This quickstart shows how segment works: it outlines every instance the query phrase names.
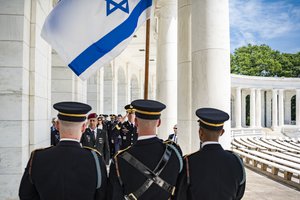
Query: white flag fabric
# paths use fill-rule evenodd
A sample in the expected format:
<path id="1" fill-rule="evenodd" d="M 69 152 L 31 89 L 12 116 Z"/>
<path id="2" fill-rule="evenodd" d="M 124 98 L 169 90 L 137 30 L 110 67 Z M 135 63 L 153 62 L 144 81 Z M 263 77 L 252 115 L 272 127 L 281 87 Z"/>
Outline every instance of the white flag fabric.
<path id="1" fill-rule="evenodd" d="M 68 65 L 74 72 L 78 76 L 83 80 L 85 80 L 100 68 L 108 63 L 122 52 L 129 43 L 136 30 L 150 17 L 152 0 L 60 0 L 47 17 L 42 29 L 41 35 L 52 47 Z"/>

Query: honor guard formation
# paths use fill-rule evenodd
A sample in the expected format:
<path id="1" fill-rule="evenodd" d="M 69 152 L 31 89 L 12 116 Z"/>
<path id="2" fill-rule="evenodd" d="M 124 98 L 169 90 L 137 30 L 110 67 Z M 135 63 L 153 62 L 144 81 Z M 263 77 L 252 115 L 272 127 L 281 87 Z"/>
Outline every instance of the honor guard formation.
<path id="1" fill-rule="evenodd" d="M 125 106 L 126 116 L 89 113 L 92 108 L 87 104 L 76 102 L 60 102 L 52 105 L 58 112 L 57 118 L 52 119 L 51 136 L 51 147 L 34 150 L 31 154 L 20 184 L 19 195 L 21 200 L 140 200 L 202 200 L 238 200 L 242 198 L 245 190 L 246 178 L 242 160 L 235 154 L 222 148 L 218 141 L 224 132 L 223 125 L 229 118 L 229 114 L 214 108 L 200 108 L 195 112 L 198 118 L 200 146 L 197 152 L 184 156 L 178 144 L 177 125 L 173 127 L 173 133 L 164 141 L 157 136 L 156 130 L 163 122 L 160 117 L 166 105 L 156 100 L 136 100 Z M 184 137 L 184 133 L 180 133 L 180 137 Z"/>

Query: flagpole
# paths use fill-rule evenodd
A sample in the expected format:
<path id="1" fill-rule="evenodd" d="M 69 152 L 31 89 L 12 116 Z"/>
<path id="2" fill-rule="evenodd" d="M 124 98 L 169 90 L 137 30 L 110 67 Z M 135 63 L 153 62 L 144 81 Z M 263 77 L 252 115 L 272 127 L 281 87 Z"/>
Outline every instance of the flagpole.
<path id="1" fill-rule="evenodd" d="M 149 18 L 146 22 L 146 42 L 145 59 L 145 75 L 144 92 L 144 99 L 148 99 L 148 88 L 149 72 L 149 54 L 150 38 L 150 20 Z"/>

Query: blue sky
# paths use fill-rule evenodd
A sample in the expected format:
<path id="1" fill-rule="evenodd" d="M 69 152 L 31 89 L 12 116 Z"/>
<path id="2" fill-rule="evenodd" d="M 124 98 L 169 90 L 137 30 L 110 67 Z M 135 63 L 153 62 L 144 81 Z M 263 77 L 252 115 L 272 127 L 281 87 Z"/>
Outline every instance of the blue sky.
<path id="1" fill-rule="evenodd" d="M 292 53 L 300 52 L 300 0 L 229 0 L 230 4 L 230 26 L 231 48 L 231 52 L 233 52 L 235 48 L 245 45 L 249 43 L 258 45 L 263 44 L 269 45 L 273 49 L 281 51 L 279 52 Z"/>

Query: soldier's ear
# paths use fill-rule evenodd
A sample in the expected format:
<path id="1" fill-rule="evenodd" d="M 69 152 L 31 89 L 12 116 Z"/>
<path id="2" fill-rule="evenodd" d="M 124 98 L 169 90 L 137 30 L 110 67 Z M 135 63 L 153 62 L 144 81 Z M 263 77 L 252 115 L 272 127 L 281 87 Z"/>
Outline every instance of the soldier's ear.
<path id="1" fill-rule="evenodd" d="M 158 128 L 161 124 L 161 119 L 158 119 L 157 126 Z"/>
<path id="2" fill-rule="evenodd" d="M 83 123 L 81 127 L 81 131 L 82 133 L 85 132 L 86 126 L 87 126 L 86 123 Z"/>
<path id="3" fill-rule="evenodd" d="M 134 120 L 135 122 L 135 126 L 138 127 L 138 121 L 136 117 Z"/>
<path id="4" fill-rule="evenodd" d="M 224 133 L 225 131 L 223 128 L 221 132 L 220 130 L 220 135 L 221 137 Z"/>

